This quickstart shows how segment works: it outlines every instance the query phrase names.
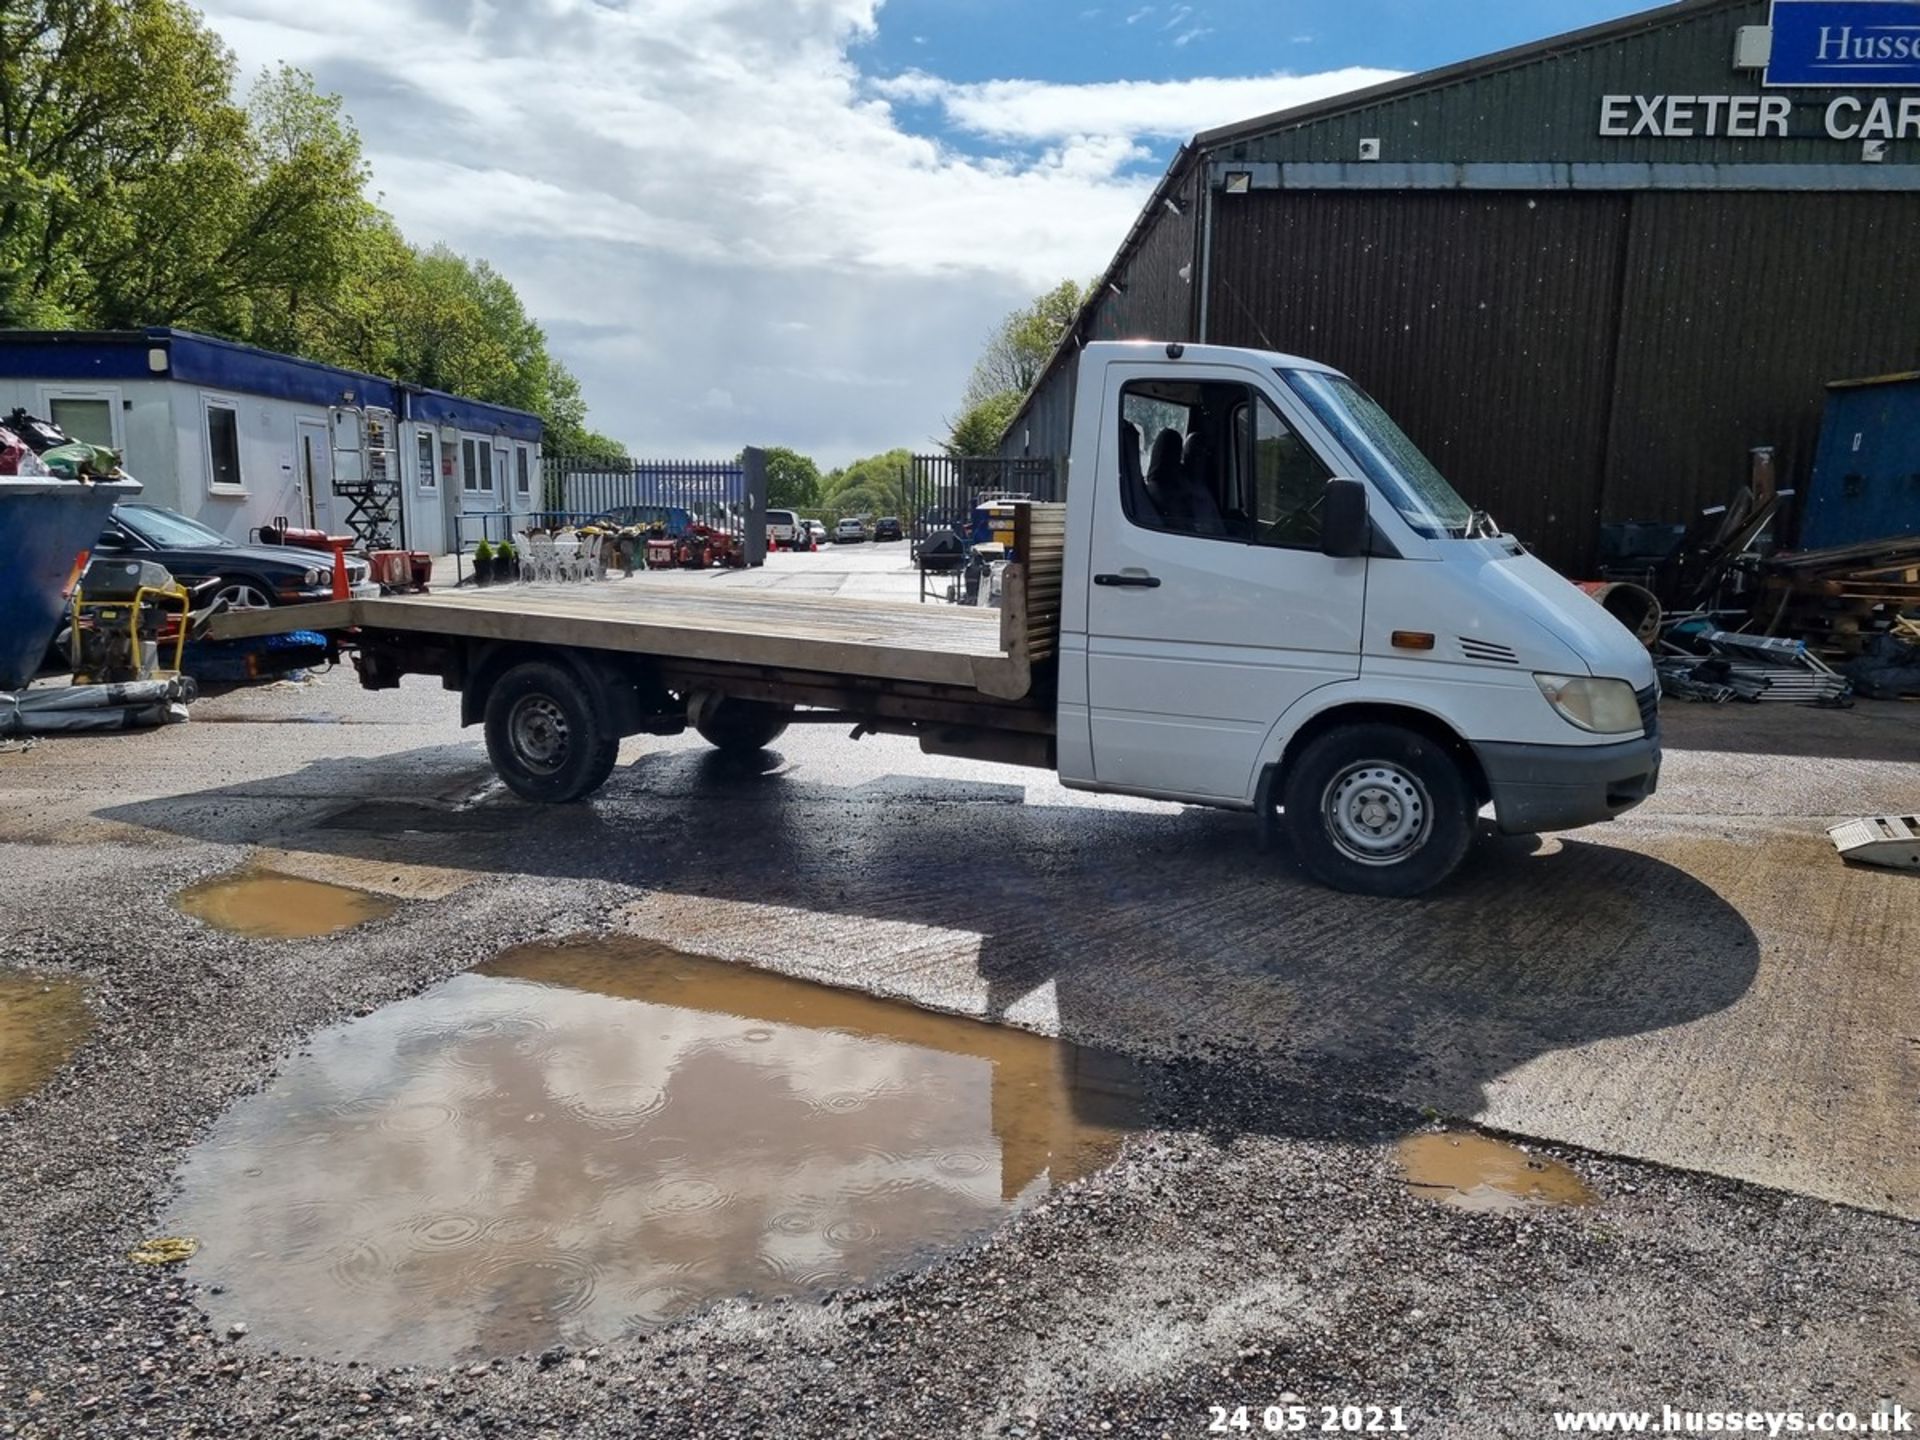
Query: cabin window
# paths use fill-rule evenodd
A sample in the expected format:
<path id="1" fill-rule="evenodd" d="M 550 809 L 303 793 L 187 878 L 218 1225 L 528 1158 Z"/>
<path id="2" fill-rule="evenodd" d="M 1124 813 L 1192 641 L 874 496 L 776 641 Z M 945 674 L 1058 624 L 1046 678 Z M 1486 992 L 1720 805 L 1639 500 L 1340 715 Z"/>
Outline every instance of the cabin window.
<path id="1" fill-rule="evenodd" d="M 438 487 L 439 464 L 437 438 L 434 431 L 423 429 L 415 432 L 417 488 L 424 492 L 436 491 Z"/>
<path id="2" fill-rule="evenodd" d="M 462 442 L 462 463 L 463 489 L 470 493 L 491 493 L 495 487 L 491 442 L 483 438 L 465 437 Z"/>
<path id="3" fill-rule="evenodd" d="M 238 409 L 232 404 L 209 400 L 204 403 L 209 486 L 212 491 L 239 491 L 244 489 L 238 428 Z"/>

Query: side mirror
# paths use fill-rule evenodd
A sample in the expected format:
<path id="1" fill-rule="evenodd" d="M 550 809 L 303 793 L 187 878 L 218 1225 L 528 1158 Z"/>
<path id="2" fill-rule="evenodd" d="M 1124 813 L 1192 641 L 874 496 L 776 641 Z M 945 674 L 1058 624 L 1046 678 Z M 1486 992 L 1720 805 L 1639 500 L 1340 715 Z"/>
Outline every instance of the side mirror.
<path id="1" fill-rule="evenodd" d="M 1371 530 L 1368 515 L 1368 494 L 1366 485 L 1359 480 L 1335 478 L 1327 481 L 1322 505 L 1321 548 L 1323 554 L 1336 558 L 1353 558 L 1367 554 Z"/>

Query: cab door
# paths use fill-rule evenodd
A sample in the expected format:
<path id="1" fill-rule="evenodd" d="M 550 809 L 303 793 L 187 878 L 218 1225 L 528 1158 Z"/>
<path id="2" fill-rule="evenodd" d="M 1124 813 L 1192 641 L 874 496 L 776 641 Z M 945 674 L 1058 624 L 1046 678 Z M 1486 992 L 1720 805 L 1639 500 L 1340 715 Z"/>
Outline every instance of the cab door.
<path id="1" fill-rule="evenodd" d="M 1359 673 L 1367 561 L 1326 557 L 1319 549 L 1319 507 L 1331 467 L 1303 437 L 1303 420 L 1289 398 L 1252 372 L 1220 367 L 1109 366 L 1103 405 L 1105 435 L 1093 518 L 1088 599 L 1088 699 L 1095 780 L 1103 788 L 1214 800 L 1251 798 L 1261 749 L 1278 718 L 1308 692 Z"/>

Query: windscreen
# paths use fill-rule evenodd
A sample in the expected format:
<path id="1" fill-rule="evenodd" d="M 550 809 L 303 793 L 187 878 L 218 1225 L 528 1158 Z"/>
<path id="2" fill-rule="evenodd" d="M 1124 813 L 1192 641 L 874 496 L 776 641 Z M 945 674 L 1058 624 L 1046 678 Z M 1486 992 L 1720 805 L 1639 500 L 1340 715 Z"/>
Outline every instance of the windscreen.
<path id="1" fill-rule="evenodd" d="M 1378 403 L 1347 377 L 1319 372 L 1283 370 L 1279 374 L 1352 455 L 1365 474 L 1417 532 L 1429 538 L 1459 537 L 1468 534 L 1474 520 L 1471 508 Z"/>
<path id="2" fill-rule="evenodd" d="M 122 506 L 115 511 L 115 519 L 155 547 L 202 548 L 213 546 L 226 547 L 232 543 L 225 536 L 188 518 L 163 509 L 144 507 Z"/>

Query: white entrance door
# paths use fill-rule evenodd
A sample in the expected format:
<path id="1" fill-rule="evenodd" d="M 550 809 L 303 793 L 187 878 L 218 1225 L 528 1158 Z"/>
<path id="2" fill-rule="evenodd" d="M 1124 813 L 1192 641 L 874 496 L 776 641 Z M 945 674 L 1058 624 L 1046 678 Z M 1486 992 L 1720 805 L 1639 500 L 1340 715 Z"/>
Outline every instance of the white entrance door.
<path id="1" fill-rule="evenodd" d="M 305 513 L 300 522 L 329 534 L 338 533 L 335 523 L 336 498 L 332 491 L 332 457 L 328 426 L 326 420 L 301 418 L 296 421 L 296 460 Z"/>
<path id="2" fill-rule="evenodd" d="M 1250 371 L 1192 366 L 1165 368 L 1114 366 L 1104 400 L 1103 445 L 1098 465 L 1088 606 L 1088 693 L 1094 769 L 1098 783 L 1177 796 L 1250 798 L 1261 748 L 1276 721 L 1296 700 L 1321 685 L 1358 675 L 1367 561 L 1326 557 L 1318 550 L 1319 503 L 1332 470 L 1301 435 L 1291 402 Z"/>

